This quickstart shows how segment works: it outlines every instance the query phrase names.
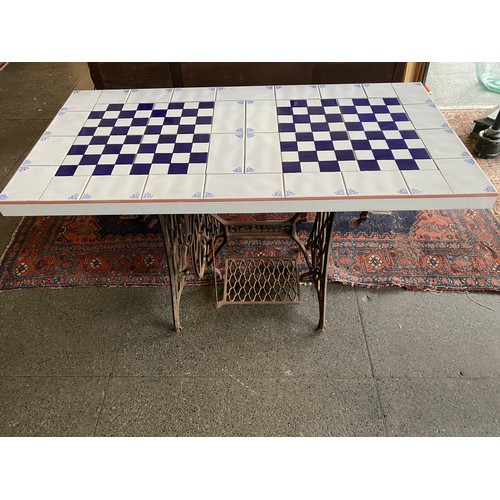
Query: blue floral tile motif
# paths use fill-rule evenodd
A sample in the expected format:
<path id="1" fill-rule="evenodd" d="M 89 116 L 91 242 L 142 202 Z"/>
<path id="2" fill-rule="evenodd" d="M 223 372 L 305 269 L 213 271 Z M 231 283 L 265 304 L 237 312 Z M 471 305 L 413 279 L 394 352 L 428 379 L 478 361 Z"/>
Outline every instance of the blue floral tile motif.
<path id="1" fill-rule="evenodd" d="M 271 90 L 273 89 L 273 86 L 266 86 L 266 89 Z"/>
<path id="2" fill-rule="evenodd" d="M 49 131 L 45 131 L 40 140 L 43 141 L 45 141 L 49 139 L 52 135 L 53 134 Z"/>
<path id="3" fill-rule="evenodd" d="M 132 88 L 131 93 L 135 93 L 139 92 L 139 89 L 133 89 Z"/>
<path id="4" fill-rule="evenodd" d="M 471 165 L 475 165 L 475 161 L 472 159 L 467 159 L 469 160 L 465 160 L 465 162 Z"/>
<path id="5" fill-rule="evenodd" d="M 68 200 L 78 200 L 78 193 L 75 193 L 73 194 L 69 196 L 68 195 Z"/>
<path id="6" fill-rule="evenodd" d="M 495 188 L 493 186 L 489 185 L 484 189 L 485 192 L 489 192 L 493 193 L 496 192 Z"/>
<path id="7" fill-rule="evenodd" d="M 89 193 L 85 193 L 82 197 L 82 199 L 88 200 L 93 198 L 92 197 Z"/>
<path id="8" fill-rule="evenodd" d="M 202 195 L 203 194 L 199 191 L 191 195 L 191 198 L 196 199 L 201 199 Z"/>
<path id="9" fill-rule="evenodd" d="M 441 124 L 441 128 L 445 129 L 449 129 L 450 127 L 448 123 L 446 122 L 445 122 Z"/>
<path id="10" fill-rule="evenodd" d="M 4 193 L 0 193 L 0 201 L 4 201 L 8 199 L 8 195 Z"/>
<path id="11" fill-rule="evenodd" d="M 409 194 L 408 190 L 406 188 L 402 188 L 398 190 L 398 193 L 401 194 Z"/>
<path id="12" fill-rule="evenodd" d="M 349 188 L 348 190 L 348 194 L 351 195 L 356 195 L 360 193 L 356 190 L 352 188 Z"/>
<path id="13" fill-rule="evenodd" d="M 334 194 L 338 196 L 345 196 L 346 193 L 345 193 L 344 189 L 338 189 Z"/>
<path id="14" fill-rule="evenodd" d="M 216 196 L 211 192 L 205 192 L 205 196 L 203 197 L 208 198 L 213 198 Z"/>
<path id="15" fill-rule="evenodd" d="M 254 171 L 256 170 L 251 167 L 246 167 L 246 172 L 251 173 L 256 172 Z"/>
<path id="16" fill-rule="evenodd" d="M 237 173 L 242 173 L 242 167 L 238 167 L 232 170 L 234 171 L 232 172 Z"/>
<path id="17" fill-rule="evenodd" d="M 28 159 L 24 160 L 22 164 L 23 166 L 27 166 L 32 164 L 32 161 Z"/>
<path id="18" fill-rule="evenodd" d="M 296 196 L 296 193 L 290 190 L 286 190 L 286 197 L 292 197 Z"/>
<path id="19" fill-rule="evenodd" d="M 247 138 L 251 138 L 255 137 L 255 134 L 251 133 L 247 133 Z"/>
<path id="20" fill-rule="evenodd" d="M 253 100 L 247 100 L 247 102 L 246 100 L 247 104 L 251 105 L 254 104 L 255 101 Z"/>
<path id="21" fill-rule="evenodd" d="M 150 199 L 154 197 L 153 193 L 147 192 L 145 194 L 144 192 L 143 199 Z"/>
<path id="22" fill-rule="evenodd" d="M 247 133 L 252 133 L 256 131 L 252 128 L 250 127 L 249 127 L 247 127 Z"/>
<path id="23" fill-rule="evenodd" d="M 29 170 L 29 167 L 27 166 L 21 166 L 18 170 L 18 172 L 24 172 Z"/>
<path id="24" fill-rule="evenodd" d="M 411 193 L 414 194 L 422 194 L 423 192 L 417 188 L 416 187 L 412 187 L 411 189 Z"/>
<path id="25" fill-rule="evenodd" d="M 57 116 L 61 116 L 65 115 L 68 110 L 68 108 L 67 107 L 63 107 L 57 114 Z"/>
<path id="26" fill-rule="evenodd" d="M 283 195 L 282 191 L 278 190 L 279 191 L 275 191 L 272 196 L 275 197 L 283 197 Z"/>
<path id="27" fill-rule="evenodd" d="M 469 158 L 471 157 L 470 153 L 467 151 L 463 151 L 461 154 L 462 157 Z"/>
<path id="28" fill-rule="evenodd" d="M 140 197 L 140 193 L 138 192 L 137 192 L 133 193 L 133 194 L 129 196 L 129 199 L 139 199 Z"/>

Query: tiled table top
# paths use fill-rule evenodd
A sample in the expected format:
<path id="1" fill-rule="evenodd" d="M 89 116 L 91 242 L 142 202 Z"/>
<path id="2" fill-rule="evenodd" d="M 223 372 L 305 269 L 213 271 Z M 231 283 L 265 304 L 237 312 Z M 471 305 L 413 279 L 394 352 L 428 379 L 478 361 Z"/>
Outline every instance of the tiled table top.
<path id="1" fill-rule="evenodd" d="M 367 210 L 402 210 L 492 207 L 497 193 L 420 83 L 278 86 L 74 91 L 0 195 L 0 211 L 5 215 L 37 215 L 268 212 Z"/>

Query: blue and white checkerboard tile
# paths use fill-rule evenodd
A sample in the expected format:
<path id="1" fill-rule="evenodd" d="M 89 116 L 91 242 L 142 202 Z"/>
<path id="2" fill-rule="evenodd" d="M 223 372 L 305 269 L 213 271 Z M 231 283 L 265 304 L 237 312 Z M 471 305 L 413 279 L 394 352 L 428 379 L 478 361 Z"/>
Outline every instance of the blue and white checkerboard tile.
<path id="1" fill-rule="evenodd" d="M 414 170 L 435 168 L 430 156 L 398 99 L 394 97 L 368 98 L 278 101 L 278 120 L 284 173 L 315 172 L 397 170 Z"/>
<path id="2" fill-rule="evenodd" d="M 92 175 L 131 175 L 203 173 L 208 159 L 208 151 L 214 104 L 213 102 L 176 102 L 172 103 L 104 104 L 96 105 L 73 143 L 55 176 Z"/>

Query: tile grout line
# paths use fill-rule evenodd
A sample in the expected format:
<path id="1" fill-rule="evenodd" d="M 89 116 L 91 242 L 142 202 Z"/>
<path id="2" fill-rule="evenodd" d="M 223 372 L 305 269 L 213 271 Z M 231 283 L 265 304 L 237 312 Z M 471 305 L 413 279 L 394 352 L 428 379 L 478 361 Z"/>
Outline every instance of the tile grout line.
<path id="1" fill-rule="evenodd" d="M 382 420 L 386 437 L 389 437 L 389 433 L 385 414 L 383 410 L 379 388 L 377 379 L 375 376 L 373 364 L 366 334 L 364 322 L 359 301 L 357 289 L 355 287 L 354 291 L 356 299 L 358 310 L 358 316 L 360 320 L 362 330 L 368 357 L 369 361 L 372 378 L 374 382 L 377 396 L 377 400 L 380 413 L 382 417 Z"/>

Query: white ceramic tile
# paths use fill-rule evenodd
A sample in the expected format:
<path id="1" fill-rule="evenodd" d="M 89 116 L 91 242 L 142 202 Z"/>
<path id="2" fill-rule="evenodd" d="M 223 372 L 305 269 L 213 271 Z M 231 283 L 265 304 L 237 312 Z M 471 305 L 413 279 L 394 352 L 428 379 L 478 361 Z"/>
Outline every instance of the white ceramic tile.
<path id="1" fill-rule="evenodd" d="M 44 135 L 36 144 L 24 161 L 22 165 L 59 165 L 66 155 L 74 141 L 74 137 L 53 137 Z"/>
<path id="2" fill-rule="evenodd" d="M 396 171 L 366 171 L 362 172 L 342 172 L 347 190 L 349 196 L 408 196 L 409 192 L 401 173 Z"/>
<path id="3" fill-rule="evenodd" d="M 21 166 L 14 175 L 3 191 L 0 194 L 0 200 L 7 201 L 20 200 L 18 201 L 38 200 L 49 182 L 57 170 L 58 166 Z"/>
<path id="4" fill-rule="evenodd" d="M 414 82 L 404 83 L 399 82 L 395 83 L 391 83 L 398 97 L 402 104 L 414 104 L 431 102 L 431 98 L 422 83 L 418 82 Z"/>
<path id="5" fill-rule="evenodd" d="M 143 190 L 147 176 L 145 175 L 131 175 L 129 176 L 95 176 L 91 178 L 81 197 L 82 200 L 123 200 L 140 199 L 142 195 Z"/>
<path id="6" fill-rule="evenodd" d="M 119 89 L 115 90 L 103 90 L 96 103 L 102 104 L 121 103 L 125 103 L 128 97 L 130 90 L 128 89 Z"/>
<path id="7" fill-rule="evenodd" d="M 158 200 L 201 199 L 205 180 L 205 175 L 149 175 L 146 184 L 142 198 Z"/>
<path id="8" fill-rule="evenodd" d="M 204 199 L 250 199 L 283 198 L 283 176 L 279 174 L 229 175 L 220 174 L 206 175 L 206 181 Z"/>
<path id="9" fill-rule="evenodd" d="M 324 172 L 322 173 L 284 174 L 285 194 L 286 197 L 326 197 L 347 196 L 347 195 L 341 172 Z"/>
<path id="10" fill-rule="evenodd" d="M 132 89 L 129 94 L 126 103 L 151 103 L 170 102 L 173 90 L 170 88 L 159 88 L 157 89 Z"/>
<path id="11" fill-rule="evenodd" d="M 216 90 L 215 87 L 206 88 L 188 87 L 184 87 L 182 88 L 175 88 L 172 95 L 171 100 L 173 102 L 200 101 L 215 101 L 215 94 Z"/>
<path id="12" fill-rule="evenodd" d="M 411 193 L 415 195 L 430 195 L 451 194 L 452 192 L 447 182 L 439 170 L 423 171 L 413 170 L 415 171 L 403 171 L 402 174 L 406 181 Z"/>
<path id="13" fill-rule="evenodd" d="M 426 129 L 449 128 L 448 123 L 434 103 L 426 103 L 424 104 L 415 104 L 405 105 L 404 108 L 407 114 L 412 122 L 415 129 Z"/>
<path id="14" fill-rule="evenodd" d="M 245 157 L 245 173 L 263 173 L 282 172 L 281 153 L 280 148 L 279 133 L 258 133 L 256 134 L 247 134 L 246 138 Z"/>
<path id="15" fill-rule="evenodd" d="M 396 93 L 390 83 L 371 83 L 369 84 L 363 84 L 364 91 L 368 97 L 397 97 Z"/>
<path id="16" fill-rule="evenodd" d="M 454 193 L 465 194 L 487 192 L 496 192 L 490 182 L 477 164 L 473 159 L 444 159 L 442 160 L 436 160 L 436 164 Z"/>
<path id="17" fill-rule="evenodd" d="M 51 201 L 78 200 L 89 178 L 82 176 L 65 176 L 63 177 L 55 177 L 51 180 L 40 199 L 42 201 Z"/>
<path id="18" fill-rule="evenodd" d="M 95 91 L 77 90 L 72 92 L 70 96 L 63 106 L 61 110 L 74 111 L 91 111 L 96 103 L 102 91 L 101 90 Z"/>
<path id="19" fill-rule="evenodd" d="M 271 86 L 237 86 L 233 87 L 217 87 L 216 99 L 217 101 L 222 100 L 265 100 L 274 99 L 274 88 Z"/>
<path id="20" fill-rule="evenodd" d="M 323 84 L 319 86 L 320 94 L 323 99 L 338 98 L 366 98 L 366 95 L 361 84 Z"/>
<path id="21" fill-rule="evenodd" d="M 255 100 L 255 101 L 246 101 L 246 131 L 251 133 L 254 132 L 278 132 L 278 122 L 276 108 L 276 102 L 273 100 Z"/>
<path id="22" fill-rule="evenodd" d="M 319 99 L 320 97 L 319 91 L 317 85 L 286 85 L 284 86 L 275 86 L 276 99 Z"/>
<path id="23" fill-rule="evenodd" d="M 471 158 L 470 154 L 464 145 L 455 133 L 450 128 L 445 128 L 441 129 L 418 130 L 418 134 L 424 143 L 431 156 L 435 159 L 452 158 Z"/>
<path id="24" fill-rule="evenodd" d="M 244 169 L 244 134 L 211 134 L 207 167 L 207 173 L 243 173 Z"/>
<path id="25" fill-rule="evenodd" d="M 80 131 L 87 119 L 90 112 L 60 111 L 47 128 L 48 135 L 57 136 L 76 136 Z"/>
<path id="26" fill-rule="evenodd" d="M 212 133 L 243 133 L 245 125 L 245 105 L 244 101 L 217 101 L 215 104 L 212 127 Z"/>

